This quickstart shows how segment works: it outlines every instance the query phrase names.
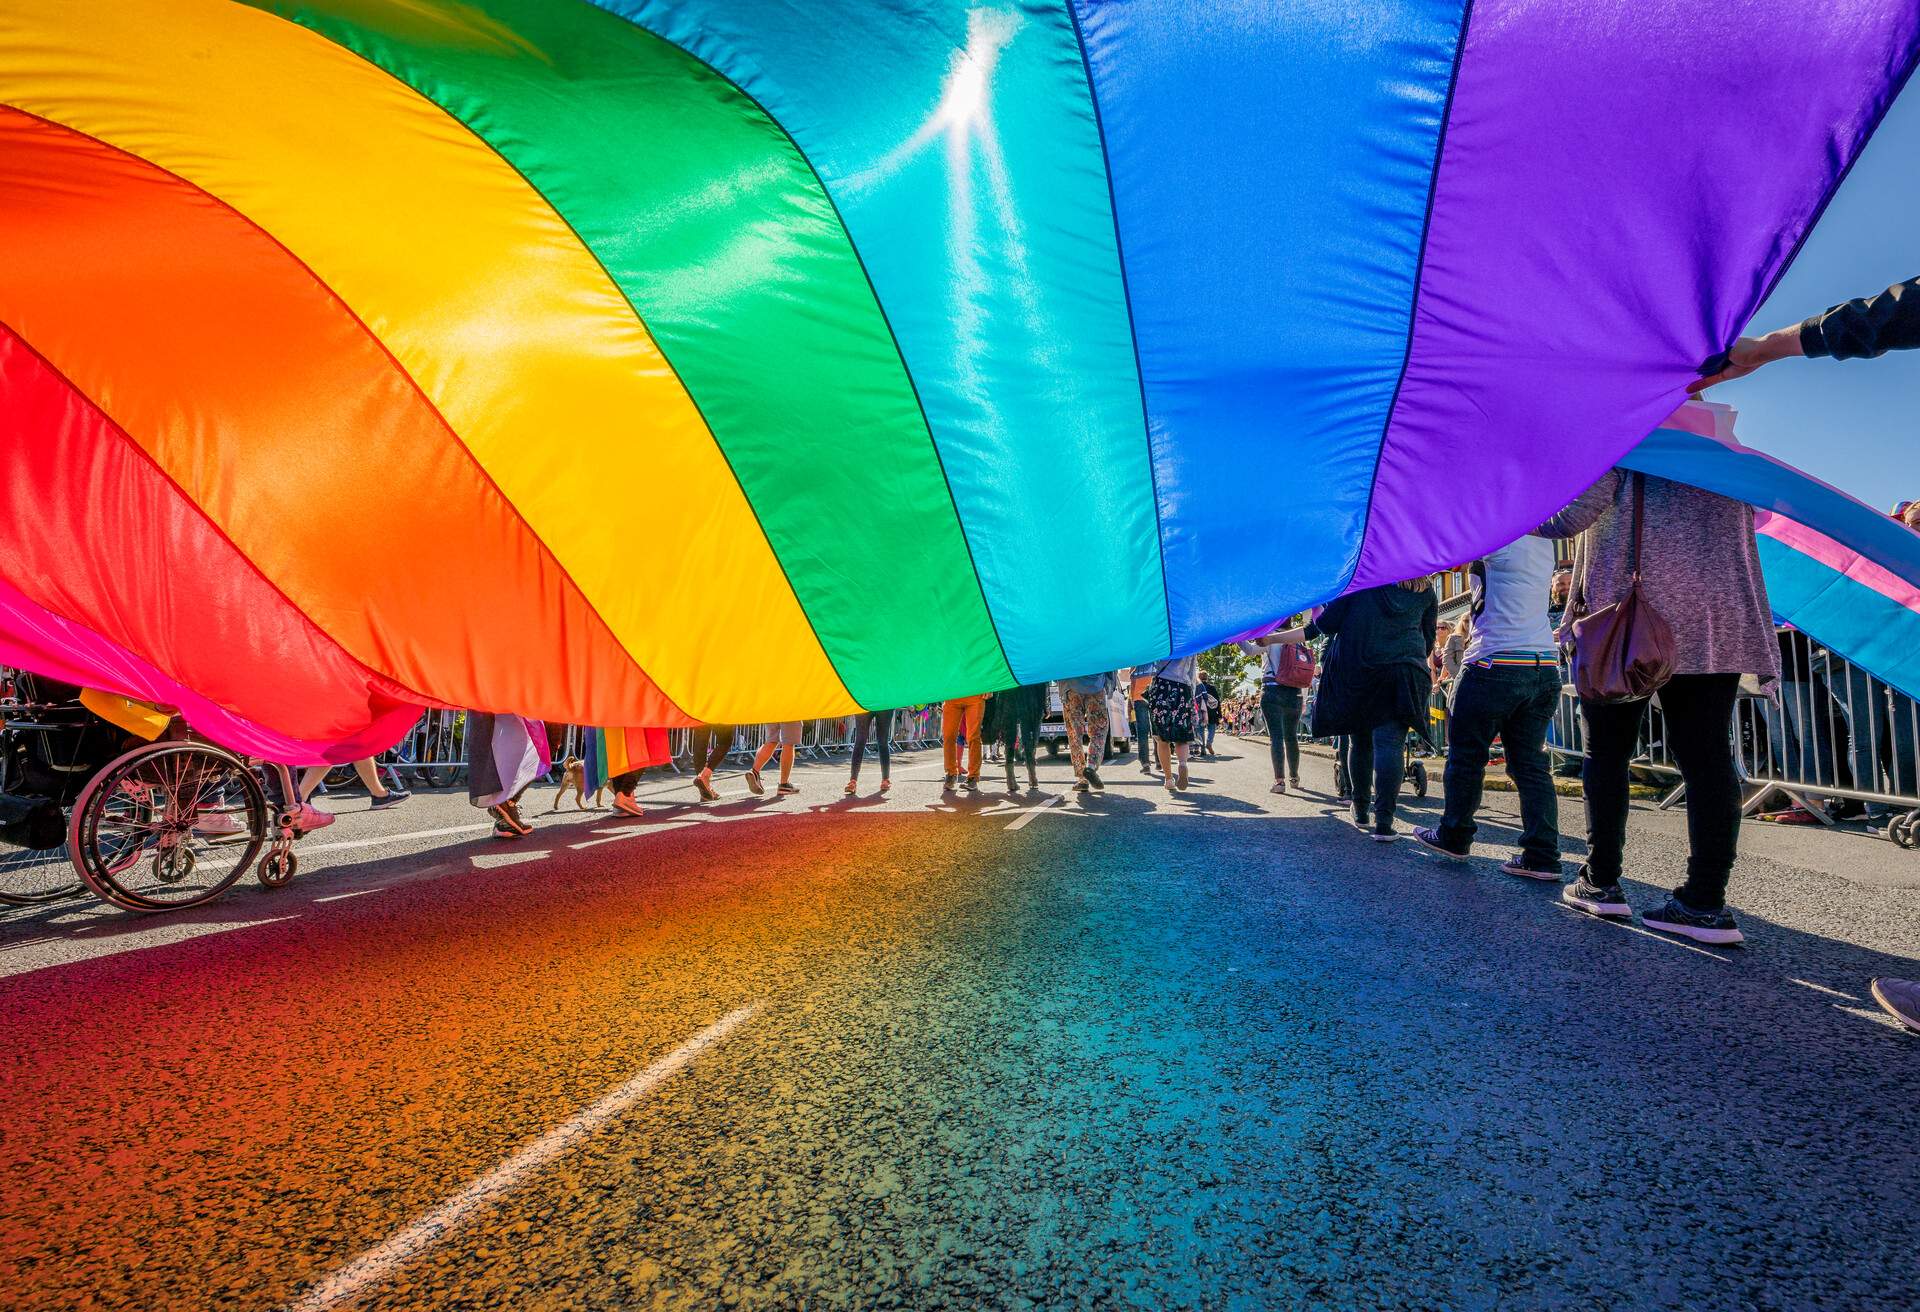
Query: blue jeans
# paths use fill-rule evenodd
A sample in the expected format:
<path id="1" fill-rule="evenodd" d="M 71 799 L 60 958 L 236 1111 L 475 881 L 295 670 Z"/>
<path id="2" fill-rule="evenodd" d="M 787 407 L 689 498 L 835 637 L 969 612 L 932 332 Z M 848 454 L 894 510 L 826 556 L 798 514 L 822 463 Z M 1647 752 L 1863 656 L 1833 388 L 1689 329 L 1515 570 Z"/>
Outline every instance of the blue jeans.
<path id="1" fill-rule="evenodd" d="M 1407 728 L 1396 720 L 1347 737 L 1353 813 L 1357 820 L 1363 820 L 1371 814 L 1376 831 L 1391 830 L 1399 792 L 1404 778 L 1404 745 Z"/>
<path id="2" fill-rule="evenodd" d="M 1445 774 L 1445 806 L 1439 834 L 1444 845 L 1460 850 L 1470 845 L 1478 828 L 1474 817 L 1481 802 L 1491 746 L 1497 735 L 1504 744 L 1507 772 L 1520 796 L 1522 856 L 1534 865 L 1558 863 L 1557 801 L 1544 744 L 1559 698 L 1560 680 L 1557 666 L 1486 668 L 1470 665 L 1459 674 L 1452 711 Z"/>
<path id="3" fill-rule="evenodd" d="M 1149 766 L 1150 760 L 1152 731 L 1150 711 L 1145 700 L 1141 699 L 1131 702 L 1134 724 L 1134 728 L 1139 764 L 1143 767 Z"/>

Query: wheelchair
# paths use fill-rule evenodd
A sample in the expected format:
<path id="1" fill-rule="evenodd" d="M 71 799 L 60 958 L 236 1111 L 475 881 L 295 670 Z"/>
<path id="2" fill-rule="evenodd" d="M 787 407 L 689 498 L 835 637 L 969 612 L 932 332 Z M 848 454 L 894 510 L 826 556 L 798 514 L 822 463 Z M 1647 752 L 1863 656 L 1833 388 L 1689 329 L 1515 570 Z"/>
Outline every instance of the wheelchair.
<path id="1" fill-rule="evenodd" d="M 160 912 L 198 906 L 217 897 L 252 868 L 267 888 L 284 886 L 298 869 L 292 845 L 299 835 L 296 790 L 288 767 L 263 765 L 188 735 L 176 720 L 160 741 L 144 742 L 89 711 L 74 686 L 20 672 L 11 698 L 0 700 L 0 904 L 35 905 L 58 901 L 86 888 L 103 901 L 133 912 Z"/>

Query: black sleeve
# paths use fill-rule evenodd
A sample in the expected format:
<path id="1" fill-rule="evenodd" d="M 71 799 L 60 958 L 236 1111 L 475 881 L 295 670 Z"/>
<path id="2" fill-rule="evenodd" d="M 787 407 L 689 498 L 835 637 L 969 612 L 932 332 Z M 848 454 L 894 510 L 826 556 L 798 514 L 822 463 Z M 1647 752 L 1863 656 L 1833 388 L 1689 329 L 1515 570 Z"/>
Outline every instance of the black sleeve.
<path id="1" fill-rule="evenodd" d="M 1429 651 L 1434 648 L 1437 637 L 1438 602 L 1434 590 L 1430 587 L 1426 592 L 1426 603 L 1422 610 L 1420 623 L 1424 641 L 1423 649 Z"/>
<path id="2" fill-rule="evenodd" d="M 1842 359 L 1877 357 L 1889 350 L 1920 348 L 1920 277 L 1894 285 L 1877 295 L 1851 300 L 1805 320 L 1801 326 L 1801 344 L 1806 356 Z"/>
<path id="3" fill-rule="evenodd" d="M 1335 599 L 1324 608 L 1319 616 L 1315 617 L 1306 627 L 1305 635 L 1309 640 L 1338 633 L 1351 607 L 1351 594 Z"/>

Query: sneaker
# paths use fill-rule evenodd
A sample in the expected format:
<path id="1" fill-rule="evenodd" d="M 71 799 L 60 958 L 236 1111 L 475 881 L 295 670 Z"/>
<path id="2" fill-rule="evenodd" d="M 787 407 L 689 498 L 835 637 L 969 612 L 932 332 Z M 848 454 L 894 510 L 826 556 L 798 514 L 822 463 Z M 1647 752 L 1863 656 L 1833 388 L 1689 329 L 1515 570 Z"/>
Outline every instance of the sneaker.
<path id="1" fill-rule="evenodd" d="M 1582 867 L 1576 879 L 1563 887 L 1561 895 L 1563 901 L 1579 910 L 1601 917 L 1631 919 L 1631 908 L 1617 883 L 1602 886 L 1594 882 L 1586 868 Z"/>
<path id="2" fill-rule="evenodd" d="M 1073 785 L 1073 791 L 1082 793 L 1090 791 L 1090 785 L 1083 775 L 1076 778 Z"/>
<path id="3" fill-rule="evenodd" d="M 764 785 L 758 769 L 749 769 L 745 776 L 749 790 L 755 795 L 764 795 L 765 791 Z"/>
<path id="4" fill-rule="evenodd" d="M 410 799 L 411 793 L 405 790 L 390 788 L 385 795 L 372 799 L 370 809 L 376 811 L 384 810 L 401 804 Z"/>
<path id="5" fill-rule="evenodd" d="M 637 802 L 630 794 L 616 793 L 612 799 L 612 808 L 630 816 L 639 817 L 644 814 L 643 810 Z"/>
<path id="6" fill-rule="evenodd" d="M 247 832 L 246 826 L 240 817 L 232 812 L 216 811 L 200 811 L 194 818 L 192 829 L 196 835 L 210 837 L 236 836 Z M 330 823 L 333 818 L 329 815 L 323 823 Z M 318 816 L 326 813 L 315 811 Z"/>
<path id="7" fill-rule="evenodd" d="M 1389 843 L 1397 841 L 1401 836 L 1398 832 L 1393 829 L 1390 821 L 1384 826 L 1376 825 L 1368 831 L 1368 838 L 1377 843 Z"/>
<path id="8" fill-rule="evenodd" d="M 1871 995 L 1881 1007 L 1910 1030 L 1920 1033 L 1920 982 L 1893 978 L 1875 978 L 1870 985 Z"/>
<path id="9" fill-rule="evenodd" d="M 308 801 L 301 804 L 294 812 L 294 827 L 299 833 L 304 834 L 333 824 L 337 818 L 332 814 L 321 810 Z"/>
<path id="10" fill-rule="evenodd" d="M 1371 816 L 1368 810 L 1355 808 L 1351 813 L 1352 822 L 1357 829 L 1364 832 L 1371 829 Z"/>
<path id="11" fill-rule="evenodd" d="M 1085 781 L 1095 790 L 1104 790 L 1104 783 L 1101 779 L 1096 767 L 1090 766 L 1084 772 Z"/>
<path id="12" fill-rule="evenodd" d="M 496 834 L 504 826 L 511 834 L 501 836 L 523 837 L 532 833 L 532 828 L 522 819 L 514 802 L 506 800 L 487 809 L 496 821 Z"/>
<path id="13" fill-rule="evenodd" d="M 1288 786 L 1294 790 L 1299 790 L 1303 787 L 1299 776 L 1291 776 L 1288 781 Z"/>
<path id="14" fill-rule="evenodd" d="M 778 784 L 776 788 L 776 794 L 783 796 L 789 796 L 797 794 L 800 790 L 797 785 L 783 781 Z"/>
<path id="15" fill-rule="evenodd" d="M 1418 827 L 1412 832 L 1416 841 L 1425 847 L 1455 861 L 1466 861 L 1470 854 L 1470 849 L 1465 850 L 1457 849 L 1444 842 L 1437 827 Z"/>
<path id="16" fill-rule="evenodd" d="M 1284 795 L 1287 791 L 1287 784 L 1282 780 L 1276 779 L 1270 787 L 1270 793 L 1278 795 Z"/>
<path id="17" fill-rule="evenodd" d="M 953 774 L 948 774 L 943 777 L 943 782 L 942 786 L 943 792 L 950 792 L 955 790 L 956 784 L 956 778 Z"/>
<path id="18" fill-rule="evenodd" d="M 980 778 L 976 775 L 969 775 L 964 778 L 963 783 L 964 788 L 970 792 L 978 792 L 980 784 Z"/>
<path id="19" fill-rule="evenodd" d="M 1519 877 L 1543 881 L 1561 882 L 1564 877 L 1559 861 L 1548 863 L 1544 861 L 1536 862 L 1534 858 L 1523 856 L 1505 862 L 1500 868 L 1502 872 Z"/>
<path id="20" fill-rule="evenodd" d="M 494 838 L 504 840 L 516 840 L 526 836 L 525 832 L 515 828 L 504 820 L 496 820 L 492 832 Z"/>
<path id="21" fill-rule="evenodd" d="M 1697 911 L 1687 906 L 1675 895 L 1669 897 L 1661 907 L 1642 916 L 1642 923 L 1648 928 L 1681 936 L 1706 944 L 1728 946 L 1742 943 L 1744 938 L 1730 910 L 1724 908 L 1714 911 Z"/>

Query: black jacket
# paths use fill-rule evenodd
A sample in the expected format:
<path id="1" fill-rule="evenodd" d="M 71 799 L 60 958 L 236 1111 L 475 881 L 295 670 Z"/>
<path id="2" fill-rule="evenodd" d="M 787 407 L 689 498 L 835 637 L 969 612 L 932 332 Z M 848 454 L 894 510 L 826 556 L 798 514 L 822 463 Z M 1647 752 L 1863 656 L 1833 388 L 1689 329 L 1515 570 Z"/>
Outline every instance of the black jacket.
<path id="1" fill-rule="evenodd" d="M 1806 356 L 1841 359 L 1877 357 L 1889 350 L 1920 348 L 1920 277 L 1893 286 L 1873 296 L 1851 300 L 1805 320 L 1801 326 L 1801 345 Z"/>
<path id="2" fill-rule="evenodd" d="M 1307 628 L 1308 637 L 1333 636 L 1324 656 L 1320 684 L 1313 711 L 1312 734 L 1316 737 L 1355 734 L 1394 722 L 1425 732 L 1432 684 L 1427 659 L 1436 637 L 1438 602 L 1431 587 L 1416 591 L 1389 584 L 1336 598 Z"/>

